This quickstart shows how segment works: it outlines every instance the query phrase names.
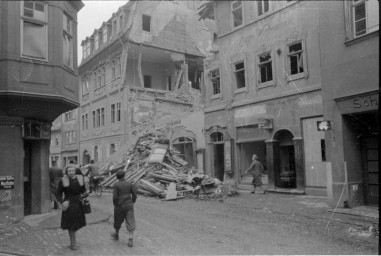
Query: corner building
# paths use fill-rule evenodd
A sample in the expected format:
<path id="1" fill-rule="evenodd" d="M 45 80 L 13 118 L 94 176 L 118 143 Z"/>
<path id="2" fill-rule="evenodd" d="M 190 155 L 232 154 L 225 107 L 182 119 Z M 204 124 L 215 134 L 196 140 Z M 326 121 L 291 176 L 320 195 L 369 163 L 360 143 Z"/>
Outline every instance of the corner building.
<path id="1" fill-rule="evenodd" d="M 80 1 L 0 1 L 0 163 L 0 179 L 7 178 L 12 185 L 8 186 L 1 182 L 0 189 L 0 217 L 9 216 L 14 220 L 22 220 L 25 215 L 50 212 L 49 167 L 50 130 L 53 120 L 63 113 L 78 106 L 78 93 L 77 56 L 77 13 L 85 5 Z"/>

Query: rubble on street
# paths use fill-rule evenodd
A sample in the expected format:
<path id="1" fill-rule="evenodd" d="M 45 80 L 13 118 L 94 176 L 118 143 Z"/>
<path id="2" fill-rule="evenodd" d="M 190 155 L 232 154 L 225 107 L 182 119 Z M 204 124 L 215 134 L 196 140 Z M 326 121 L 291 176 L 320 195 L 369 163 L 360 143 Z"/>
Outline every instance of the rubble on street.
<path id="1" fill-rule="evenodd" d="M 138 138 L 135 144 L 128 148 L 122 149 L 117 152 L 117 156 L 109 160 L 105 173 L 109 176 L 102 182 L 102 186 L 106 188 L 112 188 L 117 179 L 116 172 L 122 169 L 126 172 L 125 179 L 137 184 L 138 189 L 138 193 L 144 196 L 156 197 L 165 200 L 175 200 L 183 197 L 205 199 L 221 198 L 239 194 L 235 189 L 217 179 L 204 174 L 204 170 L 199 170 L 192 167 L 185 161 L 178 156 L 179 152 L 171 146 L 168 139 L 165 139 L 163 134 L 158 130 L 147 132 Z"/>

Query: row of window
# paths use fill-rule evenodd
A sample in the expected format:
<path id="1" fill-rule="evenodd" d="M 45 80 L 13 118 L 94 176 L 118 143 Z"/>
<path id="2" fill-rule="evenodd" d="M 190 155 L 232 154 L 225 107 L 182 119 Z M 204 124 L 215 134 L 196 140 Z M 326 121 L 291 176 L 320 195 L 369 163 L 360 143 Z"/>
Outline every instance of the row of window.
<path id="1" fill-rule="evenodd" d="M 306 71 L 306 58 L 304 46 L 304 41 L 300 41 L 294 43 L 287 46 L 287 61 L 286 66 L 287 74 L 292 78 L 298 78 L 301 76 L 303 76 Z M 257 56 L 257 68 L 258 86 L 261 87 L 269 85 L 273 85 L 273 80 L 275 76 L 274 59 L 274 55 L 273 51 L 267 51 Z M 233 63 L 233 69 L 236 86 L 237 90 L 241 89 L 246 88 L 245 61 L 241 60 Z M 210 72 L 210 78 L 212 86 L 212 94 L 217 95 L 221 93 L 220 73 L 220 69 L 215 69 Z"/>
<path id="2" fill-rule="evenodd" d="M 93 128 L 97 128 L 101 127 L 105 125 L 105 108 L 103 107 L 92 111 L 92 126 Z M 121 121 L 121 102 L 118 102 L 110 105 L 110 120 L 111 124 L 113 124 Z M 88 113 L 82 115 L 82 130 L 88 130 L 89 128 L 89 118 Z"/>
<path id="3" fill-rule="evenodd" d="M 106 68 L 107 67 L 103 66 L 93 71 L 94 76 L 94 91 L 106 85 Z M 120 57 L 117 57 L 111 61 L 111 73 L 110 71 L 111 77 L 111 81 L 113 81 L 116 79 L 121 77 L 121 68 Z M 82 95 L 86 95 L 89 93 L 90 87 L 90 77 L 85 77 L 87 78 L 82 79 Z"/>
<path id="4" fill-rule="evenodd" d="M 122 31 L 124 27 L 125 21 L 124 15 L 120 15 L 119 17 L 115 17 L 112 21 L 110 25 L 107 24 L 102 28 L 96 31 L 94 35 L 82 45 L 82 54 L 83 58 L 87 58 L 91 53 L 91 52 L 96 50 L 102 46 L 100 45 L 105 45 L 109 39 L 116 35 L 118 32 Z M 151 16 L 143 14 L 142 17 L 142 30 L 147 32 L 151 32 Z"/>
<path id="5" fill-rule="evenodd" d="M 353 35 L 355 38 L 379 30 L 379 4 L 377 0 L 352 0 L 350 4 L 351 4 L 351 13 L 353 24 Z M 231 4 L 231 16 L 232 18 L 231 23 L 233 28 L 243 25 L 243 5 L 245 1 L 233 1 Z M 257 10 L 257 15 L 261 16 L 270 11 L 271 0 L 256 0 Z M 290 2 L 289 0 L 286 2 Z"/>
<path id="6" fill-rule="evenodd" d="M 35 59 L 47 61 L 48 59 L 48 6 L 45 2 L 33 1 L 23 1 L 21 10 L 22 34 L 21 46 L 22 56 Z M 74 52 L 73 39 L 74 32 L 73 31 L 73 19 L 67 14 L 63 12 L 63 32 L 62 36 L 63 44 L 63 63 L 69 68 L 73 69 Z"/>
<path id="7" fill-rule="evenodd" d="M 76 131 L 68 131 L 70 132 L 65 132 L 65 144 L 74 144 L 76 141 Z"/>

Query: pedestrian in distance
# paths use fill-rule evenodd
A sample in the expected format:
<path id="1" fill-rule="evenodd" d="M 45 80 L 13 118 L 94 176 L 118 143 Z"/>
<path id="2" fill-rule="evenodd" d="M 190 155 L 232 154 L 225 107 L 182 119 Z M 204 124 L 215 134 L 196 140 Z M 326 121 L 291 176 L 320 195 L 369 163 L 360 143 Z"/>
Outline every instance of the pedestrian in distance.
<path id="1" fill-rule="evenodd" d="M 57 196 L 58 186 L 59 182 L 63 176 L 63 171 L 61 168 L 54 166 L 50 168 L 49 167 L 50 185 L 50 194 L 51 202 L 53 202 L 53 205 L 54 209 L 58 209 L 58 203 Z"/>
<path id="2" fill-rule="evenodd" d="M 246 173 L 250 172 L 253 176 L 252 184 L 253 186 L 253 191 L 250 193 L 254 194 L 256 190 L 257 187 L 260 187 L 264 194 L 266 193 L 266 189 L 263 189 L 262 184 L 262 173 L 264 168 L 260 161 L 258 161 L 258 157 L 255 153 L 252 158 L 252 162 L 248 169 L 244 172 Z"/>
<path id="3" fill-rule="evenodd" d="M 70 239 L 70 249 L 77 250 L 76 239 L 76 231 L 85 226 L 86 226 L 86 220 L 82 205 L 82 199 L 87 197 L 88 195 L 85 188 L 84 179 L 82 175 L 75 175 L 78 167 L 72 164 L 68 164 L 64 169 L 65 174 L 60 181 L 58 187 L 58 200 L 60 201 L 62 210 L 61 225 L 61 229 L 68 230 L 69 235 Z"/>
<path id="4" fill-rule="evenodd" d="M 91 159 L 89 164 L 84 167 L 88 170 L 87 171 L 85 175 L 85 176 L 89 176 L 89 182 L 90 186 L 89 187 L 90 193 L 92 193 L 94 182 L 96 176 L 99 176 L 99 169 L 97 165 L 93 159 Z"/>
<path id="5" fill-rule="evenodd" d="M 111 234 L 112 238 L 115 240 L 119 240 L 119 231 L 124 221 L 129 234 L 128 244 L 129 248 L 133 246 L 133 238 L 135 227 L 134 204 L 137 198 L 137 186 L 130 181 L 123 180 L 125 175 L 124 170 L 119 170 L 116 175 L 118 181 L 114 184 L 113 191 L 114 218 L 114 226 L 115 232 Z"/>

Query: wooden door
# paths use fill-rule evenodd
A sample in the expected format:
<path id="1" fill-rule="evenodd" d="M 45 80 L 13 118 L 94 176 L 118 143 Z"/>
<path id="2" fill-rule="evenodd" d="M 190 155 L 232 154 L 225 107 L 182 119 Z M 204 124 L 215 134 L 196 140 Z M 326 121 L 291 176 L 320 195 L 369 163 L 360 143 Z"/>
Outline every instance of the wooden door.
<path id="1" fill-rule="evenodd" d="M 363 167 L 364 183 L 364 196 L 365 204 L 372 205 L 378 205 L 379 199 L 379 177 L 378 168 L 379 164 L 378 159 L 378 146 L 377 137 L 368 137 L 363 139 L 362 148 L 363 156 L 362 163 Z"/>

